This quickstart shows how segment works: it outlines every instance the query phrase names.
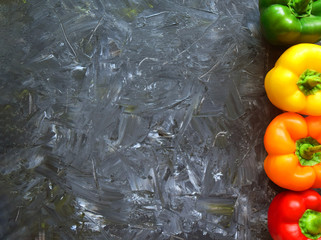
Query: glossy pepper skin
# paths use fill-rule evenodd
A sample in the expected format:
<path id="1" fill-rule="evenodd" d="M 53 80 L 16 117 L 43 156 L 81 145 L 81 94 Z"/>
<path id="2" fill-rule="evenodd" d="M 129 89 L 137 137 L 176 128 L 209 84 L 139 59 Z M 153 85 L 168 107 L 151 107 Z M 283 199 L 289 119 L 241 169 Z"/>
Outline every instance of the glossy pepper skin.
<path id="1" fill-rule="evenodd" d="M 264 83 L 267 96 L 273 105 L 285 111 L 296 112 L 305 115 L 309 115 L 316 116 L 321 115 L 321 46 L 316 44 L 302 43 L 293 46 L 287 49 L 279 58 L 276 62 L 274 67 L 267 73 Z"/>
<path id="2" fill-rule="evenodd" d="M 321 38 L 321 0 L 259 0 L 260 20 L 262 32 L 265 39 L 273 45 L 281 45 L 288 46 L 300 43 L 317 43 Z"/>
<path id="3" fill-rule="evenodd" d="M 268 227 L 270 234 L 274 240 L 293 240 L 320 239 L 321 213 L 321 197 L 315 190 L 308 190 L 300 192 L 285 191 L 278 194 L 272 201 L 269 207 L 268 214 Z M 308 213 L 315 211 L 315 215 L 306 216 L 305 213 L 310 214 Z M 306 211 L 311 210 L 313 211 Z"/>
<path id="4" fill-rule="evenodd" d="M 306 146 L 310 150 L 316 146 L 320 148 L 321 138 L 321 117 L 309 116 L 305 118 L 297 113 L 286 112 L 277 116 L 271 121 L 266 130 L 264 137 L 264 145 L 268 154 L 264 161 L 264 169 L 268 177 L 276 184 L 286 189 L 296 191 L 301 191 L 313 188 L 321 188 L 321 152 L 312 153 L 312 159 L 307 158 L 304 154 Z"/>

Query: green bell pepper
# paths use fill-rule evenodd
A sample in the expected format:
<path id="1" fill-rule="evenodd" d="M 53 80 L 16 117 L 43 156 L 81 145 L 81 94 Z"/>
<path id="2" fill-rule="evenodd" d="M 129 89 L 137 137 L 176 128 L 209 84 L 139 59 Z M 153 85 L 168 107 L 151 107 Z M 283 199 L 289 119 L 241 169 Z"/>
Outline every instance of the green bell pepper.
<path id="1" fill-rule="evenodd" d="M 321 0 L 259 0 L 260 20 L 262 33 L 266 40 L 273 45 L 283 45 L 288 46 L 300 43 L 315 43 L 321 40 Z"/>

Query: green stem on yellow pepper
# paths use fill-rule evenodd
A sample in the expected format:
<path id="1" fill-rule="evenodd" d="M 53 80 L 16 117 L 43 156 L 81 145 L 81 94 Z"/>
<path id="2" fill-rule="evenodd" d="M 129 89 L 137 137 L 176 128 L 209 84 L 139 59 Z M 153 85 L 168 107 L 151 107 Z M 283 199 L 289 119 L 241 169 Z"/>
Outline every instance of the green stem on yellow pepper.
<path id="1" fill-rule="evenodd" d="M 310 76 L 312 77 L 307 77 L 307 84 L 312 88 L 316 86 L 321 83 L 321 78 L 319 77 L 314 76 L 316 77 L 314 77 Z"/>
<path id="2" fill-rule="evenodd" d="M 321 73 L 318 72 L 313 70 L 308 69 L 303 73 L 301 74 L 298 81 L 297 80 L 297 85 L 298 87 L 306 96 L 314 94 L 318 91 L 321 90 Z"/>

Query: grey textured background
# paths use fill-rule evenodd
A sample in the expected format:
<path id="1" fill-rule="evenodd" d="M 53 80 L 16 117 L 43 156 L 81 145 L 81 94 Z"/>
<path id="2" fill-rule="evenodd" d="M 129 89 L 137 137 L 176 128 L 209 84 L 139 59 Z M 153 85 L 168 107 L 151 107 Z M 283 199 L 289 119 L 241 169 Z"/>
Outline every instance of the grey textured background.
<path id="1" fill-rule="evenodd" d="M 7 239 L 191 239 L 271 239 L 267 230 L 267 211 L 270 201 L 280 189 L 269 181 L 263 170 L 263 161 L 266 155 L 263 144 L 263 137 L 266 126 L 279 112 L 267 99 L 263 84 L 265 74 L 283 50 L 269 46 L 260 34 L 258 0 L 91 0 L 25 0 L 0 0 L 0 156 L 1 161 L 0 184 L 0 239 Z"/>

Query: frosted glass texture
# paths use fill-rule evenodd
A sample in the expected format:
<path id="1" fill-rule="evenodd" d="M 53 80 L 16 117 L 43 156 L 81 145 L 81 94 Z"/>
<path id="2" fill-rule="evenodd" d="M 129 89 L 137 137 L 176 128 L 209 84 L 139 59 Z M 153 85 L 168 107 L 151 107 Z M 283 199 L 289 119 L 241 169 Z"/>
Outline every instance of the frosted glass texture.
<path id="1" fill-rule="evenodd" d="M 263 169 L 263 161 L 266 155 L 263 144 L 264 131 L 270 120 L 280 112 L 268 102 L 263 86 L 264 76 L 279 52 L 264 42 L 260 32 L 258 4 L 256 0 L 160 0 L 0 0 L 0 142 L 1 165 L 0 180 L 0 239 L 169 239 L 173 240 L 192 239 L 271 239 L 267 230 L 267 210 L 271 200 L 280 190 L 268 180 Z"/>

